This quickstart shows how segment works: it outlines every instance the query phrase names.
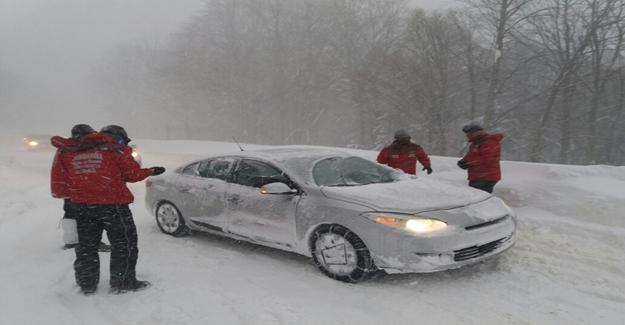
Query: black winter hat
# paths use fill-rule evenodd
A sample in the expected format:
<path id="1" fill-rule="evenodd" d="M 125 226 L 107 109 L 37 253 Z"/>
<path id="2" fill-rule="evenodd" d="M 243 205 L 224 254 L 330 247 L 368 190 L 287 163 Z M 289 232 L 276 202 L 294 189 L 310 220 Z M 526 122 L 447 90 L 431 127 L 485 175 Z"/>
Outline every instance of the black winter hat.
<path id="1" fill-rule="evenodd" d="M 402 129 L 400 129 L 395 132 L 394 137 L 396 139 L 410 139 L 411 137 L 406 130 Z"/>
<path id="2" fill-rule="evenodd" d="M 109 125 L 104 127 L 99 131 L 106 134 L 107 134 L 111 136 L 117 141 L 122 141 L 126 144 L 130 142 L 131 140 L 128 136 L 124 128 L 120 126 L 116 125 Z"/>
<path id="3" fill-rule="evenodd" d="M 78 139 L 83 137 L 89 134 L 96 132 L 90 125 L 86 124 L 78 124 L 74 126 L 73 126 L 71 130 L 71 137 L 74 139 Z"/>
<path id="4" fill-rule="evenodd" d="M 472 124 L 465 125 L 462 129 L 463 132 L 467 133 L 472 132 L 484 130 L 483 129 L 481 125 L 474 123 L 470 123 Z"/>

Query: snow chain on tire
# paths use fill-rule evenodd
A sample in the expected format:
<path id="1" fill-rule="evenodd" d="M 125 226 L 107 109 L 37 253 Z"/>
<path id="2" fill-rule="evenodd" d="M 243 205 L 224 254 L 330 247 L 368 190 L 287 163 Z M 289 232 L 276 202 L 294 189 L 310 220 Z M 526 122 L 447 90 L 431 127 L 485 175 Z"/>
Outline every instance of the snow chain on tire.
<path id="1" fill-rule="evenodd" d="M 365 244 L 355 233 L 344 227 L 339 225 L 323 225 L 314 230 L 313 234 L 310 239 L 311 254 L 316 265 L 325 275 L 336 280 L 351 283 L 355 283 L 361 280 L 371 272 L 376 269 L 368 249 Z M 342 237 L 353 246 L 356 252 L 357 260 L 357 267 L 353 272 L 348 275 L 338 275 L 331 272 L 317 259 L 317 254 L 316 242 L 320 235 L 330 233 L 338 235 Z"/>

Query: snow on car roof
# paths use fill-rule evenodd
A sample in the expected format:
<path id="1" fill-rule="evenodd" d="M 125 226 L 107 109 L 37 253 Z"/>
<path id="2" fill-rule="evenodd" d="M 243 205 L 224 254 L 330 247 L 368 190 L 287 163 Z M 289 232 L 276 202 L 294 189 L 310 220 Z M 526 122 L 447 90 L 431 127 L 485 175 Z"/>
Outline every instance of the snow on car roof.
<path id="1" fill-rule="evenodd" d="M 350 157 L 354 156 L 362 158 L 362 155 L 357 153 L 350 149 L 342 150 L 331 147 L 315 146 L 288 145 L 284 146 L 275 146 L 256 148 L 243 151 L 235 151 L 223 152 L 205 156 L 200 159 L 195 159 L 179 167 L 178 170 L 181 170 L 187 166 L 205 160 L 220 157 L 256 158 L 274 162 L 296 181 L 309 184 L 315 184 L 312 174 L 312 169 L 315 163 L 323 158 L 336 157 Z"/>
<path id="2" fill-rule="evenodd" d="M 326 149 L 322 147 L 304 146 L 282 146 L 284 147 L 269 148 L 246 151 L 242 152 L 248 154 L 261 156 L 278 161 L 287 161 L 291 159 L 304 158 L 319 158 L 329 156 L 351 156 L 348 153 L 337 150 Z"/>
<path id="3" fill-rule="evenodd" d="M 256 158 L 264 159 L 276 162 L 280 164 L 290 176 L 294 176 L 305 183 L 314 183 L 312 175 L 312 168 L 314 163 L 319 160 L 328 157 L 348 157 L 353 155 L 339 150 L 335 150 L 323 147 L 307 146 L 283 146 L 277 147 L 259 149 L 239 152 L 223 155 L 226 156 L 234 156 Z"/>

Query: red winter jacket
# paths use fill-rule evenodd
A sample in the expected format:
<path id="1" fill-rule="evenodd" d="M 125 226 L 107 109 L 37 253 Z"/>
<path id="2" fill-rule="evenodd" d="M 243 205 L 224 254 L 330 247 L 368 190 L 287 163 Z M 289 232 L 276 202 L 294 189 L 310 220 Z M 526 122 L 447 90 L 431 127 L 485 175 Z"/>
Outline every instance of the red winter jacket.
<path id="1" fill-rule="evenodd" d="M 467 153 L 463 158 L 468 163 L 468 177 L 469 181 L 479 181 L 496 182 L 501 179 L 500 160 L 500 142 L 503 138 L 503 134 L 499 133 L 494 133 L 490 134 L 483 130 L 465 133 L 471 144 Z"/>
<path id="2" fill-rule="evenodd" d="M 429 168 L 431 165 L 430 159 L 422 147 L 411 142 L 405 143 L 394 141 L 391 145 L 382 149 L 377 158 L 377 162 L 381 164 L 385 164 L 391 167 L 400 169 L 406 173 L 416 175 L 416 164 L 417 160 L 425 167 Z"/>
<path id="3" fill-rule="evenodd" d="M 62 151 L 58 148 L 53 161 L 51 173 L 51 191 L 52 197 L 57 198 L 67 199 L 70 197 L 69 192 L 69 182 L 66 171 L 61 164 L 60 158 Z"/>
<path id="4" fill-rule="evenodd" d="M 51 138 L 51 144 L 58 149 L 52 166 L 51 177 L 52 196 L 57 197 L 69 197 L 73 203 L 92 204 L 130 204 L 135 200 L 126 185 L 127 182 L 138 182 L 152 175 L 152 170 L 147 168 L 142 169 L 132 156 L 132 149 L 128 146 L 116 144 L 110 136 L 100 133 L 93 133 L 80 140 L 69 139 L 58 137 Z"/>

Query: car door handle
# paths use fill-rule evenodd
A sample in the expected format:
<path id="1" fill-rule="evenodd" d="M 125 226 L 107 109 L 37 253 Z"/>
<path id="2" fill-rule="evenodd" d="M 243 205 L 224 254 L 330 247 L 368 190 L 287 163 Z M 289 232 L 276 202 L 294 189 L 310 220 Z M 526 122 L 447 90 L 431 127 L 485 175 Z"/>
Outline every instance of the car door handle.
<path id="1" fill-rule="evenodd" d="M 231 203 L 236 204 L 238 203 L 240 199 L 239 195 L 232 195 L 227 197 L 227 201 Z"/>
<path id="2" fill-rule="evenodd" d="M 192 188 L 190 187 L 181 187 L 180 189 L 179 187 L 179 192 L 186 193 L 190 192 Z"/>

